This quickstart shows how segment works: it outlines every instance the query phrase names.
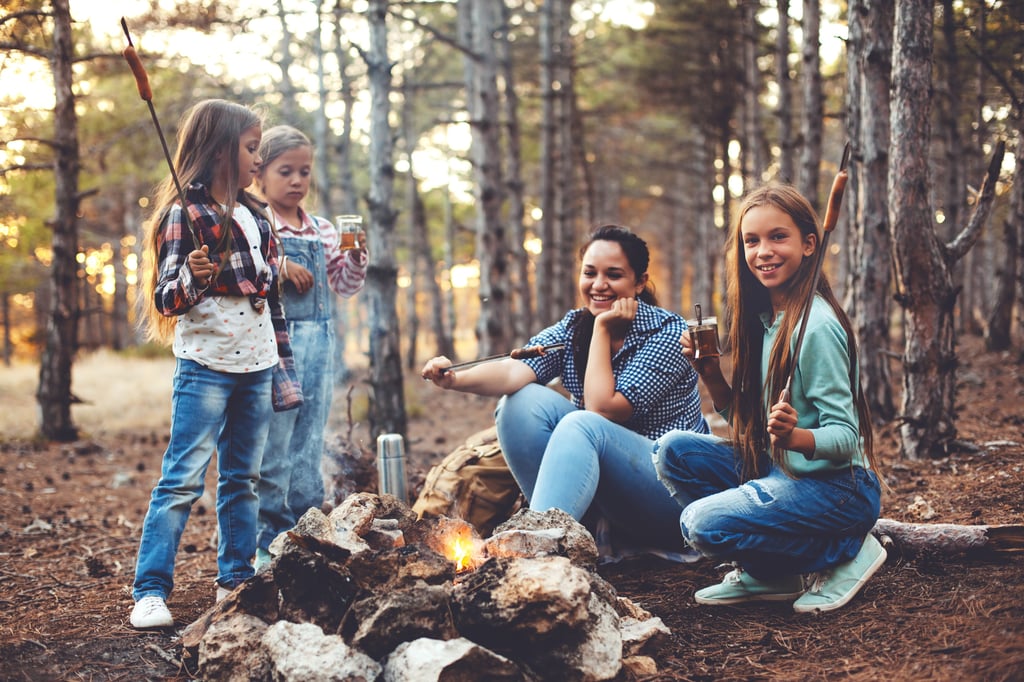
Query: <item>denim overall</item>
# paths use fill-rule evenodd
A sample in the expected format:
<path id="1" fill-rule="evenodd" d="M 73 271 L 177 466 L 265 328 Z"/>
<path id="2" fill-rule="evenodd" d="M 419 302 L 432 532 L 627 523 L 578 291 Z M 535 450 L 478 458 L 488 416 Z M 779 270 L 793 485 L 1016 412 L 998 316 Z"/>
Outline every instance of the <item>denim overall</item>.
<path id="1" fill-rule="evenodd" d="M 322 241 L 284 237 L 281 241 L 290 265 L 294 263 L 307 268 L 314 276 L 314 287 L 300 295 L 291 281 L 284 284 L 284 309 L 298 376 L 302 387 L 304 402 L 298 409 L 273 413 L 269 434 L 264 452 L 258 489 L 259 500 L 258 547 L 265 550 L 277 535 L 294 527 L 296 521 L 311 507 L 319 507 L 323 504 L 324 487 L 321 469 L 325 428 L 333 395 L 335 335 L 333 317 L 336 296 L 327 281 L 326 257 Z"/>

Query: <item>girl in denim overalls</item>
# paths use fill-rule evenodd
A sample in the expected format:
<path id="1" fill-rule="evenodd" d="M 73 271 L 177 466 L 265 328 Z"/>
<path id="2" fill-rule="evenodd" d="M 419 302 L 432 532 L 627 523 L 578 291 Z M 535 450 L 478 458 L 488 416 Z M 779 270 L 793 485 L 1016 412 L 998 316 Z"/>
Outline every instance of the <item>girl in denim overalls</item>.
<path id="1" fill-rule="evenodd" d="M 257 177 L 258 188 L 267 202 L 285 254 L 281 269 L 284 286 L 285 314 L 304 401 L 298 409 L 273 414 L 260 473 L 257 571 L 269 562 L 269 545 L 278 534 L 289 529 L 311 507 L 320 507 L 325 495 L 320 463 L 324 446 L 324 432 L 333 395 L 335 333 L 333 315 L 335 293 L 348 298 L 364 288 L 368 255 L 364 247 L 341 251 L 338 232 L 329 220 L 307 214 L 301 206 L 310 188 L 314 148 L 306 135 L 291 126 L 279 125 L 265 131 L 259 151 L 264 162 Z"/>

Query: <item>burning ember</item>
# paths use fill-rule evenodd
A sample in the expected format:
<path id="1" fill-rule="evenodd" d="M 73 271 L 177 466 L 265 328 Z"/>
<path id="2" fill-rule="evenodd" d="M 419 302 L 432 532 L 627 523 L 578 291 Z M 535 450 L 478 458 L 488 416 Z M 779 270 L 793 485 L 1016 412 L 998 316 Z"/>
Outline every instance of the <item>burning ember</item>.
<path id="1" fill-rule="evenodd" d="M 344 500 L 329 516 L 311 508 L 292 530 L 272 543 L 273 566 L 249 580 L 183 631 L 184 663 L 203 679 L 296 680 L 323 679 L 323 671 L 331 671 L 331 679 L 402 680 L 479 679 L 480 670 L 493 680 L 613 680 L 626 668 L 647 675 L 657 668 L 651 655 L 669 631 L 660 620 L 621 596 L 596 573 L 597 548 L 591 535 L 568 515 L 554 510 L 542 514 L 523 509 L 484 540 L 464 521 L 452 519 L 421 520 L 394 497 L 357 493 Z"/>

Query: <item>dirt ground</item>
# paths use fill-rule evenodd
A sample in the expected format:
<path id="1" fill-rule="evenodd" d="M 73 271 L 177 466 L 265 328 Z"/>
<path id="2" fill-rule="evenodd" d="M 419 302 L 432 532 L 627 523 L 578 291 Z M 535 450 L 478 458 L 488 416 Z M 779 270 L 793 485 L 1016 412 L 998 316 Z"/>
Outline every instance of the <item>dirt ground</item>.
<path id="1" fill-rule="evenodd" d="M 178 557 L 175 590 L 168 601 L 179 627 L 141 634 L 127 624 L 135 554 L 150 491 L 158 476 L 167 429 L 157 426 L 115 432 L 103 431 L 72 444 L 42 444 L 6 437 L 0 441 L 0 680 L 188 680 L 190 675 L 180 666 L 180 631 L 213 604 L 215 564 L 213 499 L 208 493 L 194 509 Z M 892 549 L 888 563 L 846 608 L 821 616 L 796 615 L 785 603 L 702 608 L 693 601 L 694 590 L 719 580 L 723 571 L 706 561 L 684 566 L 644 557 L 602 568 L 602 574 L 623 594 L 661 618 L 673 633 L 657 657 L 660 673 L 644 680 L 1020 680 L 1024 674 L 1024 556 L 904 554 Z M 898 461 L 891 427 L 878 432 L 890 490 L 882 502 L 884 517 L 910 522 L 998 525 L 1024 523 L 1024 364 L 1017 353 L 983 354 L 976 339 L 961 343 L 957 427 L 966 447 L 942 460 Z M 428 468 L 464 438 L 491 423 L 492 401 L 440 391 L 417 380 L 409 381 L 409 474 L 414 491 Z M 348 429 L 335 418 L 329 440 L 332 448 L 345 439 Z M 365 426 L 355 425 L 354 438 L 368 444 Z M 343 415 L 346 399 L 340 395 L 334 410 Z M 369 462 L 373 447 L 364 445 Z"/>

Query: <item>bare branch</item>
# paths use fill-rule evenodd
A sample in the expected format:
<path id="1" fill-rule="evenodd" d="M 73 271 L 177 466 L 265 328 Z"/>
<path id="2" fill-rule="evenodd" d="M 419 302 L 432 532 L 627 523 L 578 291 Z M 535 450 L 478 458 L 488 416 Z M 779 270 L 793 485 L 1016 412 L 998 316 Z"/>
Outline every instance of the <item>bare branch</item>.
<path id="1" fill-rule="evenodd" d="M 955 238 L 944 247 L 946 260 L 951 264 L 962 259 L 977 241 L 990 214 L 995 196 L 995 187 L 998 180 L 1005 151 L 1005 141 L 1000 140 L 997 145 L 987 172 L 973 212 L 967 225 Z"/>
<path id="2" fill-rule="evenodd" d="M 454 39 L 447 34 L 440 32 L 431 26 L 424 20 L 414 15 L 392 11 L 388 12 L 397 19 L 415 24 L 419 28 L 429 34 L 435 39 L 457 50 L 467 56 L 474 59 L 478 58 L 471 50 Z"/>
<path id="3" fill-rule="evenodd" d="M 5 167 L 0 167 L 0 177 L 13 172 L 37 171 L 42 170 L 53 170 L 53 165 L 49 163 L 45 164 L 39 163 L 33 163 L 31 164 L 22 164 Z"/>

